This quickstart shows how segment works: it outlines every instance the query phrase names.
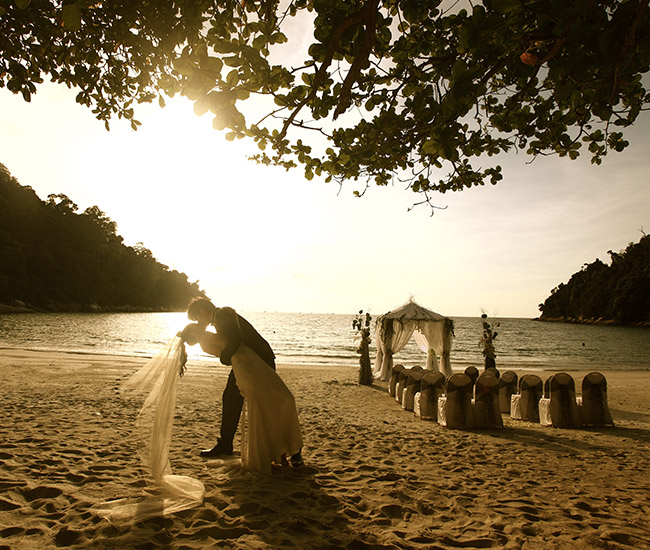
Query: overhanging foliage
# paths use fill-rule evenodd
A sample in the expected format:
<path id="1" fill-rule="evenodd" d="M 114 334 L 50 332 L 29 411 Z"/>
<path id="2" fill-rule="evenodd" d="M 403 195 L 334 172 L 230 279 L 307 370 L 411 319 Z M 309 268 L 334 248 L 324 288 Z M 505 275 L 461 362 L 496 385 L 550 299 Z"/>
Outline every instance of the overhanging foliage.
<path id="1" fill-rule="evenodd" d="M 290 167 L 302 164 L 307 180 L 319 175 L 339 181 L 354 180 L 385 185 L 398 178 L 428 201 L 428 191 L 454 191 L 503 179 L 494 157 L 516 149 L 532 156 L 556 154 L 574 159 L 585 149 L 597 165 L 610 150 L 621 151 L 627 144 L 622 131 L 634 122 L 650 98 L 641 79 L 650 66 L 650 26 L 648 0 L 494 0 L 447 2 L 432 0 L 296 0 L 289 2 L 256 0 L 112 2 L 34 0 L 0 1 L 0 33 L 10 39 L 0 47 L 0 83 L 28 98 L 44 76 L 82 88 L 76 100 L 92 107 L 98 118 L 107 122 L 112 115 L 128 118 L 137 127 L 132 104 L 179 93 L 194 101 L 197 114 L 212 113 L 216 130 L 227 130 L 227 139 L 250 138 L 259 146 L 256 161 Z"/>

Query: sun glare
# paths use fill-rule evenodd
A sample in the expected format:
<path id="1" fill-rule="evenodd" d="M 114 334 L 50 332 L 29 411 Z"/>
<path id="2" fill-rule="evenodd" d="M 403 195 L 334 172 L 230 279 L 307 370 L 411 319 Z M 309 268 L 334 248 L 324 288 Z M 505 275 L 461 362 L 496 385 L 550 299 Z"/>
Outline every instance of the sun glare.
<path id="1" fill-rule="evenodd" d="M 297 170 L 290 173 L 280 169 L 258 166 L 246 157 L 251 152 L 250 143 L 225 141 L 222 134 L 213 130 L 207 117 L 196 117 L 187 99 L 169 104 L 165 109 L 149 108 L 142 128 L 136 132 L 119 128 L 110 138 L 120 142 L 120 156 L 98 175 L 98 200 L 109 216 L 118 223 L 118 231 L 130 245 L 142 242 L 161 262 L 187 274 L 190 280 L 198 280 L 204 289 L 217 288 L 245 288 L 249 294 L 266 281 L 288 281 L 291 277 L 289 270 L 311 252 L 314 244 L 324 240 L 327 214 Z"/>

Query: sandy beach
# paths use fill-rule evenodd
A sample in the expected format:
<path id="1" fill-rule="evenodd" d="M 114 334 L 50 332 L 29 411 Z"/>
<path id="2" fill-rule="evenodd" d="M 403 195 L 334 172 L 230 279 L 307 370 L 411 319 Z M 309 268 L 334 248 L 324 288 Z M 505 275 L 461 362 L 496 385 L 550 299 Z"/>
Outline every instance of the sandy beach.
<path id="1" fill-rule="evenodd" d="M 198 451 L 215 443 L 221 400 L 228 368 L 190 361 L 187 375 L 180 382 L 170 460 L 175 473 L 199 478 L 207 487 L 203 505 L 171 516 L 151 519 L 130 527 L 115 527 L 94 513 L 91 506 L 106 500 L 142 495 L 143 488 L 133 421 L 143 401 L 120 395 L 119 383 L 146 361 L 139 358 L 0 349 L 2 416 L 0 440 L 0 550 L 66 548 L 91 549 L 348 549 L 352 550 L 492 548 L 523 549 L 650 549 L 650 372 L 619 371 L 607 373 L 609 404 L 616 428 L 555 429 L 504 417 L 504 430 L 453 431 L 403 411 L 379 381 L 371 387 L 358 386 L 356 368 L 278 366 L 278 371 L 296 397 L 305 443 L 305 467 L 280 469 L 269 477 L 226 468 L 219 462 L 200 459 Z M 587 371 L 571 373 L 578 382 Z"/>

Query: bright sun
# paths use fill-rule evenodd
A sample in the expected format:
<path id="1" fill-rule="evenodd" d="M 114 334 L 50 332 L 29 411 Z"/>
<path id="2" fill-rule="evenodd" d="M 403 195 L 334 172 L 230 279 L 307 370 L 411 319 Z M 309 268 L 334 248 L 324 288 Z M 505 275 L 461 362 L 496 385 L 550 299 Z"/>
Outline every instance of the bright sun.
<path id="1" fill-rule="evenodd" d="M 118 224 L 118 231 L 128 244 L 143 243 L 163 263 L 188 274 L 190 280 L 200 280 L 202 286 L 246 287 L 250 290 L 262 280 L 287 279 L 297 263 L 325 236 L 325 221 L 327 213 L 319 201 L 312 198 L 299 171 L 291 172 L 257 165 L 246 158 L 251 152 L 251 142 L 228 142 L 211 127 L 209 117 L 195 117 L 189 101 L 182 99 L 162 109 L 152 108 L 137 133 L 120 128 L 115 131 L 122 143 L 120 158 L 102 172 L 104 196 L 101 200 L 102 207 Z M 129 173 L 128 182 L 117 174 Z"/>

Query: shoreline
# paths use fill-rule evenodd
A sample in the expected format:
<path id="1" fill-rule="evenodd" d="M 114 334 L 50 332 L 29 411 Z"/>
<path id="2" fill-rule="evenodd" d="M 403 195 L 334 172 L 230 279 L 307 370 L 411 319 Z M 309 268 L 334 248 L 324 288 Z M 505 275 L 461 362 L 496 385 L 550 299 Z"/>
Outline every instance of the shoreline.
<path id="1" fill-rule="evenodd" d="M 279 548 L 314 550 L 451 550 L 459 548 L 495 548 L 511 550 L 614 550 L 650 548 L 647 514 L 650 504 L 650 416 L 647 405 L 650 371 L 607 371 L 609 405 L 616 427 L 557 429 L 505 418 L 502 430 L 451 430 L 402 410 L 381 381 L 365 387 L 357 384 L 357 368 L 278 365 L 278 372 L 295 396 L 305 442 L 305 468 L 280 470 L 267 477 L 226 467 L 222 461 L 199 459 L 198 450 L 214 444 L 218 428 L 220 399 L 230 368 L 190 359 L 187 374 L 180 380 L 170 454 L 172 472 L 200 479 L 207 488 L 202 506 L 128 527 L 115 527 L 93 513 L 93 506 L 103 501 L 141 496 L 144 490 L 134 423 L 144 398 L 122 393 L 119 384 L 146 362 L 146 358 L 12 349 L 0 355 L 4 421 L 0 427 L 0 531 L 5 548 L 28 550 L 61 547 L 98 550 L 125 548 L 201 550 L 205 548 L 271 550 Z M 583 371 L 574 371 L 576 385 Z"/>
<path id="2" fill-rule="evenodd" d="M 99 306 L 95 304 L 84 305 L 78 304 L 61 305 L 57 307 L 47 308 L 40 308 L 26 305 L 20 306 L 12 306 L 5 304 L 0 304 L 0 314 L 25 313 L 123 313 L 175 313 L 185 311 L 180 309 L 179 310 L 164 308 L 145 308 L 127 305 L 123 306 Z"/>
<path id="3" fill-rule="evenodd" d="M 136 368 L 145 364 L 151 357 L 113 353 L 100 353 L 71 350 L 38 350 L 0 347 L 0 351 L 4 352 L 0 358 L 0 368 L 9 364 L 22 364 L 32 366 L 40 366 L 45 363 L 51 367 L 62 368 L 61 372 L 49 371 L 43 374 L 58 376 L 68 371 L 66 363 L 70 365 L 84 364 L 93 368 L 103 364 L 111 365 L 112 369 L 125 370 L 127 376 Z M 630 388 L 623 385 L 636 383 L 647 388 L 650 395 L 650 370 L 629 368 L 615 368 L 608 371 L 604 370 L 599 371 L 607 377 L 610 407 L 617 408 L 621 402 L 627 402 L 624 396 Z M 544 380 L 551 375 L 560 372 L 567 372 L 573 377 L 576 384 L 576 394 L 580 395 L 580 382 L 585 375 L 596 370 L 586 365 L 573 365 L 569 368 L 544 368 L 521 364 L 507 366 L 497 365 L 498 370 L 502 373 L 512 369 L 520 377 L 525 374 L 536 374 Z M 359 366 L 351 365 L 297 364 L 277 361 L 278 372 L 291 371 L 293 376 L 306 375 L 313 371 L 327 372 L 333 375 L 343 376 L 356 384 Z M 188 374 L 207 375 L 216 372 L 221 374 L 230 372 L 230 367 L 222 365 L 217 358 L 197 359 L 190 357 L 188 361 Z M 650 423 L 650 411 L 647 404 L 647 398 L 639 394 L 631 398 L 632 408 L 629 412 L 646 412 L 647 422 Z M 373 386 L 383 390 L 387 388 L 387 383 L 375 380 Z M 466 365 L 453 367 L 453 372 L 463 372 Z M 617 386 L 622 388 L 613 388 L 610 379 Z"/>
<path id="4" fill-rule="evenodd" d="M 590 319 L 567 317 L 548 318 L 538 317 L 531 320 L 547 323 L 589 325 L 602 326 L 611 326 L 637 328 L 650 328 L 650 321 L 640 322 L 625 323 L 612 319 L 599 318 L 595 319 Z"/>
<path id="5" fill-rule="evenodd" d="M 523 360 L 511 361 L 504 360 L 497 363 L 497 369 L 501 372 L 511 370 L 537 374 L 546 373 L 568 372 L 573 373 L 582 371 L 587 372 L 629 372 L 650 373 L 650 359 L 647 367 L 633 364 L 618 364 L 613 368 L 609 365 L 591 365 L 584 361 L 578 362 L 567 359 L 553 364 Z M 22 346 L 4 346 L 0 344 L 0 352 L 24 352 L 29 353 L 78 355 L 103 357 L 108 359 L 115 358 L 149 360 L 156 352 L 138 354 L 133 352 L 100 351 L 90 349 L 84 350 L 70 349 L 34 348 Z M 349 363 L 341 362 L 333 362 L 325 363 L 313 360 L 297 361 L 288 360 L 280 355 L 277 359 L 276 364 L 292 368 L 355 369 L 359 368 L 358 357 L 351 358 Z M 469 366 L 476 366 L 481 372 L 483 368 L 479 361 L 463 360 L 452 361 L 452 368 L 454 372 L 462 372 Z M 218 359 L 209 357 L 195 357 L 190 352 L 189 356 L 191 362 L 211 364 L 219 363 Z M 394 364 L 404 364 L 407 368 L 416 365 L 423 366 L 423 361 L 415 361 L 411 360 L 402 362 L 397 357 Z M 371 354 L 371 362 L 374 367 L 374 354 Z"/>

